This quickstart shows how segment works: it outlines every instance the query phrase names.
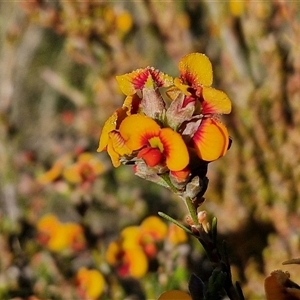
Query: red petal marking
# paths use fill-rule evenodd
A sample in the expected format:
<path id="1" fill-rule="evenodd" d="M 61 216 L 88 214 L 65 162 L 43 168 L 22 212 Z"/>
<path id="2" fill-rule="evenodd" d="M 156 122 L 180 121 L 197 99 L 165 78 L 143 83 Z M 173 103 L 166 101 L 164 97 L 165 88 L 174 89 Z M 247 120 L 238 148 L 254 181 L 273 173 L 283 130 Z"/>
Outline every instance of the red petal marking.
<path id="1" fill-rule="evenodd" d="M 145 84 L 148 79 L 149 75 L 149 69 L 143 69 L 137 76 L 132 79 L 132 84 L 133 84 L 135 89 L 137 90 L 139 89 L 143 89 L 143 88 Z"/>
<path id="2" fill-rule="evenodd" d="M 159 149 L 157 148 L 145 147 L 147 148 L 144 148 L 138 153 L 137 158 L 142 158 L 149 167 L 153 167 L 159 164 L 163 160 L 163 156 Z"/>
<path id="3" fill-rule="evenodd" d="M 152 78 L 155 83 L 156 86 L 159 87 L 167 87 L 172 85 L 173 84 L 173 80 L 172 77 L 159 71 L 159 70 L 153 68 L 149 68 L 149 74 L 150 72 Z"/>

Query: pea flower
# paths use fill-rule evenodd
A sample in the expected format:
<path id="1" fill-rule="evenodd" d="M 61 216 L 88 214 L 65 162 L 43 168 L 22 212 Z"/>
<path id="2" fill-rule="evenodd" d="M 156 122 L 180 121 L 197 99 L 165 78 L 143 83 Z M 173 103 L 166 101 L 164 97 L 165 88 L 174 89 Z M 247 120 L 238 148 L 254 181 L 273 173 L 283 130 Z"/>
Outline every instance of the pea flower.
<path id="1" fill-rule="evenodd" d="M 71 183 L 84 185 L 85 184 L 89 184 L 93 182 L 97 177 L 97 176 L 101 174 L 105 171 L 105 167 L 103 163 L 99 160 L 92 154 L 88 152 L 84 152 L 79 154 L 76 161 L 72 164 L 66 166 L 63 171 L 63 176 L 67 181 Z"/>
<path id="2" fill-rule="evenodd" d="M 106 259 L 108 263 L 116 269 L 118 274 L 122 277 L 126 277 L 130 276 L 134 278 L 142 278 L 147 273 L 149 264 L 149 259 L 153 259 L 156 255 L 158 251 L 157 244 L 162 241 L 167 236 L 168 230 L 167 226 L 162 220 L 155 216 L 149 216 L 138 226 L 128 226 L 121 231 L 119 239 L 110 243 L 106 253 Z"/>
<path id="3" fill-rule="evenodd" d="M 120 241 L 112 241 L 108 246 L 106 253 L 106 259 L 109 264 L 115 268 L 119 276 L 123 277 L 132 277 L 138 279 L 143 277 L 147 273 L 148 267 L 148 262 L 147 257 L 142 248 L 137 246 L 133 245 L 135 247 L 124 247 Z"/>
<path id="4" fill-rule="evenodd" d="M 212 87 L 213 76 L 211 63 L 205 55 L 200 53 L 192 53 L 183 57 L 178 64 L 179 72 L 179 77 L 174 78 L 152 67 L 143 68 L 116 77 L 120 88 L 126 97 L 122 107 L 118 108 L 104 124 L 100 138 L 98 152 L 106 150 L 111 158 L 113 164 L 116 168 L 122 164 L 134 164 L 135 174 L 146 179 L 171 188 L 182 197 L 200 198 L 206 190 L 207 180 L 206 181 L 207 164 L 225 155 L 230 145 L 230 140 L 227 128 L 220 120 L 220 115 L 231 113 L 231 102 L 225 93 Z"/>
<path id="5" fill-rule="evenodd" d="M 88 269 L 84 267 L 82 267 L 77 271 L 75 280 L 79 296 L 83 299 L 87 299 L 94 300 L 99 299 L 99 297 L 103 294 L 105 286 L 105 280 L 103 275 L 98 270 L 94 269 Z"/>
<path id="6" fill-rule="evenodd" d="M 87 152 L 82 152 L 78 154 L 74 154 L 68 153 L 63 156 L 55 162 L 51 168 L 46 172 L 42 174 L 38 177 L 38 182 L 44 185 L 51 183 L 56 181 L 63 180 L 71 184 L 77 185 L 81 187 L 88 187 L 94 182 L 97 177 L 106 171 L 106 167 L 94 154 Z"/>
<path id="7" fill-rule="evenodd" d="M 56 216 L 52 214 L 46 214 L 38 221 L 37 226 L 37 238 L 40 243 L 45 246 L 50 250 L 54 252 L 73 251 L 79 251 L 85 248 L 86 242 L 84 234 L 83 229 L 80 225 L 74 222 L 68 222 L 64 223 L 60 222 Z"/>
<path id="8" fill-rule="evenodd" d="M 183 107 L 192 102 L 196 112 L 195 116 L 201 116 L 201 119 L 195 117 L 183 132 L 183 135 L 187 135 L 191 136 L 192 145 L 200 159 L 207 161 L 213 161 L 226 154 L 229 144 L 229 137 L 227 129 L 220 121 L 217 115 L 230 113 L 231 109 L 231 103 L 227 95 L 223 92 L 211 87 L 213 76 L 211 61 L 203 54 L 197 53 L 193 53 L 183 57 L 179 64 L 180 77 L 174 79 L 175 88 L 173 87 L 169 93 L 170 97 L 174 97 L 174 89 L 178 94 L 180 90 L 185 95 L 183 105 Z"/>

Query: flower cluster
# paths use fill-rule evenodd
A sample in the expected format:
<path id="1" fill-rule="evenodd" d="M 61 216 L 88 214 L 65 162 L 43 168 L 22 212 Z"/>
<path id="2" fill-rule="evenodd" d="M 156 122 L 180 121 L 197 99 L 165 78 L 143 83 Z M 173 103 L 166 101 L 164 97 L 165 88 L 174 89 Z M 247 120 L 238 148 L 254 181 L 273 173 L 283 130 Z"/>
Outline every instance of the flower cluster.
<path id="1" fill-rule="evenodd" d="M 42 184 L 47 184 L 61 179 L 71 184 L 80 186 L 82 188 L 87 188 L 93 183 L 96 178 L 106 170 L 106 168 L 102 162 L 94 155 L 88 152 L 83 152 L 79 154 L 74 156 L 67 154 L 56 161 L 50 169 L 46 172 L 42 174 L 38 177 L 38 181 Z"/>
<path id="2" fill-rule="evenodd" d="M 121 164 L 134 164 L 134 171 L 138 176 L 171 188 L 181 196 L 193 199 L 202 194 L 205 189 L 205 177 L 208 163 L 224 156 L 230 145 L 230 138 L 226 127 L 220 120 L 219 114 L 228 114 L 231 110 L 231 101 L 225 93 L 212 87 L 213 75 L 211 61 L 202 53 L 192 53 L 183 57 L 179 63 L 179 77 L 174 78 L 151 67 L 136 70 L 130 73 L 121 75 L 116 78 L 121 90 L 126 96 L 123 106 L 116 110 L 104 125 L 100 138 L 98 152 L 106 150 L 111 158 L 113 164 L 116 168 Z"/>
<path id="3" fill-rule="evenodd" d="M 140 226 L 130 226 L 123 229 L 118 240 L 111 242 L 108 247 L 106 255 L 107 262 L 114 267 L 115 267 L 118 273 L 122 277 L 130 276 L 136 278 L 141 278 L 148 272 L 149 261 L 156 257 L 158 250 L 158 244 L 163 241 L 171 243 L 173 245 L 186 242 L 187 240 L 187 235 L 182 229 L 173 224 L 169 227 L 159 218 L 155 216 L 150 216 L 143 220 Z"/>
<path id="4" fill-rule="evenodd" d="M 54 252 L 73 251 L 79 251 L 85 248 L 86 244 L 83 228 L 78 224 L 74 222 L 69 222 L 63 223 L 59 221 L 55 215 L 51 214 L 46 214 L 38 221 L 37 225 L 37 229 L 38 233 L 37 238 L 40 243 L 45 246 L 50 250 Z"/>

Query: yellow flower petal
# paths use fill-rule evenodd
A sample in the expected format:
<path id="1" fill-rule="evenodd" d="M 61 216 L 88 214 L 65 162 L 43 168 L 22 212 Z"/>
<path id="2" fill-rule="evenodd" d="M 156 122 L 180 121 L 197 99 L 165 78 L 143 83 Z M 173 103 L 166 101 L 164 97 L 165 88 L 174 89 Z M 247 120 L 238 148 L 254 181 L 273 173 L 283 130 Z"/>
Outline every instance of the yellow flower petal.
<path id="1" fill-rule="evenodd" d="M 72 164 L 72 165 L 65 167 L 63 171 L 63 176 L 68 182 L 76 184 L 81 182 L 82 181 L 82 177 L 80 173 L 80 165 L 78 164 Z"/>
<path id="2" fill-rule="evenodd" d="M 123 107 L 125 108 L 120 108 L 115 111 L 109 118 L 105 123 L 102 130 L 99 143 L 99 148 L 98 146 L 97 152 L 100 152 L 106 149 L 107 145 L 108 145 L 109 135 L 110 132 L 118 128 L 121 122 L 127 115 L 127 108 Z"/>
<path id="3" fill-rule="evenodd" d="M 62 174 L 62 171 L 64 167 L 67 163 L 70 158 L 67 154 L 66 156 L 64 156 L 55 162 L 51 169 L 46 172 L 42 174 L 38 177 L 38 181 L 42 184 L 47 184 L 54 181 L 59 178 Z"/>
<path id="4" fill-rule="evenodd" d="M 122 248 L 125 249 L 132 249 L 140 246 L 139 245 L 141 235 L 141 231 L 139 226 L 130 226 L 125 228 L 121 231 L 122 244 Z"/>
<path id="5" fill-rule="evenodd" d="M 66 249 L 71 245 L 69 245 L 68 234 L 68 229 L 61 223 L 59 223 L 59 227 L 53 232 L 52 232 L 47 246 L 51 251 L 58 252 L 62 251 Z"/>
<path id="6" fill-rule="evenodd" d="M 229 137 L 227 129 L 223 124 L 213 119 L 209 118 L 208 119 L 204 119 L 201 123 L 199 128 L 193 137 L 194 147 L 198 156 L 203 160 L 208 161 L 212 161 L 217 159 L 222 156 L 227 152 L 229 141 Z"/>
<path id="7" fill-rule="evenodd" d="M 49 213 L 45 215 L 38 221 L 37 226 L 38 231 L 47 233 L 48 234 L 57 230 L 59 227 L 60 222 L 59 221 L 55 215 Z"/>
<path id="8" fill-rule="evenodd" d="M 118 256 L 121 251 L 121 245 L 117 241 L 113 241 L 108 245 L 105 256 L 108 263 L 109 264 L 113 266 L 117 264 L 118 260 Z"/>
<path id="9" fill-rule="evenodd" d="M 141 148 L 148 143 L 148 138 L 159 135 L 160 130 L 160 126 L 152 119 L 142 115 L 136 114 L 127 117 L 121 124 L 119 130 L 121 135 L 124 139 L 126 141 L 126 145 L 132 150 L 137 150 Z"/>
<path id="10" fill-rule="evenodd" d="M 189 161 L 189 154 L 185 143 L 182 138 L 182 136 L 178 133 L 169 128 L 162 128 L 159 136 L 163 144 L 164 148 L 164 152 L 166 156 L 166 163 L 168 168 L 172 171 L 179 171 L 183 169 L 188 165 Z"/>
<path id="11" fill-rule="evenodd" d="M 140 226 L 142 233 L 141 232 L 142 237 L 144 235 L 150 234 L 155 240 L 161 240 L 166 236 L 167 232 L 167 225 L 159 218 L 155 216 L 150 216 L 143 220 L 143 221 Z"/>
<path id="12" fill-rule="evenodd" d="M 116 76 L 116 79 L 121 90 L 127 96 L 135 94 L 137 90 L 141 90 L 145 87 L 151 88 L 160 87 L 170 87 L 173 83 L 173 79 L 172 77 L 157 70 L 152 67 L 148 67 L 143 69 L 138 69 L 130 73 L 124 74 L 125 75 Z"/>
<path id="13" fill-rule="evenodd" d="M 204 100 L 202 103 L 202 113 L 205 114 L 229 114 L 231 111 L 231 102 L 227 95 L 222 91 L 209 87 L 203 87 L 203 96 Z"/>
<path id="14" fill-rule="evenodd" d="M 213 79 L 212 66 L 210 61 L 206 55 L 199 53 L 192 53 L 183 57 L 179 63 L 178 67 L 182 78 L 184 82 L 194 87 L 200 84 L 206 86 L 211 86 Z"/>
<path id="15" fill-rule="evenodd" d="M 135 94 L 138 89 L 142 89 L 145 85 L 152 85 L 153 87 L 152 79 L 149 75 L 149 72 L 147 68 L 143 69 L 138 69 L 130 73 L 129 73 L 122 75 L 116 76 L 116 79 L 119 86 L 122 92 L 127 96 Z"/>
<path id="16" fill-rule="evenodd" d="M 131 249 L 125 253 L 125 258 L 129 265 L 129 272 L 131 276 L 138 279 L 142 277 L 147 273 L 148 267 L 148 261 L 146 256 L 144 252 L 141 248 L 133 248 L 135 249 Z"/>
<path id="17" fill-rule="evenodd" d="M 111 140 L 109 140 L 108 143 L 107 147 L 107 151 L 111 159 L 112 163 L 115 168 L 119 167 L 121 165 L 120 160 L 120 155 L 115 151 Z"/>
<path id="18" fill-rule="evenodd" d="M 168 234 L 168 240 L 174 245 L 175 245 L 186 242 L 188 238 L 187 239 L 187 235 L 185 231 L 176 225 L 172 223 L 171 223 L 169 227 Z"/>
<path id="19" fill-rule="evenodd" d="M 122 108 L 127 109 L 128 109 L 127 115 L 134 114 L 136 114 L 138 112 L 140 101 L 141 103 L 141 98 L 139 98 L 137 94 L 133 94 L 135 95 L 130 95 L 125 98 Z"/>
<path id="20" fill-rule="evenodd" d="M 97 270 L 93 269 L 89 270 L 83 267 L 82 266 L 77 273 L 76 278 L 77 283 L 82 291 L 83 291 L 85 298 L 88 299 L 92 300 L 97 299 L 100 297 L 104 290 L 105 284 L 105 280 L 102 274 Z"/>
<path id="21" fill-rule="evenodd" d="M 120 134 L 120 133 L 116 131 L 113 131 L 109 133 L 109 138 L 110 138 L 108 142 L 107 151 L 109 155 L 110 156 L 114 167 L 118 167 L 120 164 L 120 157 L 122 156 L 131 154 L 132 151 L 127 147 L 124 140 Z"/>
<path id="22" fill-rule="evenodd" d="M 116 21 L 116 25 L 118 29 L 124 33 L 125 33 L 129 32 L 132 27 L 133 23 L 132 17 L 129 12 L 125 11 L 121 13 L 117 16 Z"/>

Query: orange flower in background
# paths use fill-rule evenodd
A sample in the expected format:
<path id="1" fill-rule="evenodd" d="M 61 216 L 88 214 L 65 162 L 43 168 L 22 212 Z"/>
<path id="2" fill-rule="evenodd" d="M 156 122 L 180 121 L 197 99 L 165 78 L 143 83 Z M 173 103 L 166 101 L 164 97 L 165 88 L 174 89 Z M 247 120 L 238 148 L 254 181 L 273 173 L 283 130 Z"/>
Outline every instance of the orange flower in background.
<path id="1" fill-rule="evenodd" d="M 105 172 L 107 168 L 104 163 L 95 156 L 95 154 L 87 152 L 82 152 L 79 154 L 75 154 L 69 153 L 63 156 L 55 162 L 51 169 L 46 172 L 42 174 L 37 178 L 38 182 L 44 185 L 60 180 L 63 180 L 70 183 L 75 184 L 79 184 L 91 183 L 100 175 Z"/>
<path id="2" fill-rule="evenodd" d="M 143 221 L 140 226 L 128 226 L 121 231 L 120 238 L 119 240 L 111 242 L 108 247 L 106 254 L 106 259 L 109 264 L 116 268 L 119 275 L 124 277 L 129 276 L 136 278 L 141 278 L 148 272 L 148 259 L 154 258 L 157 253 L 157 243 L 161 241 L 166 237 L 168 229 L 165 223 L 159 218 L 155 216 L 150 216 Z"/>
<path id="3" fill-rule="evenodd" d="M 147 273 L 148 267 L 148 262 L 147 257 L 141 247 L 137 244 L 126 241 L 124 245 L 122 241 L 114 241 L 109 244 L 106 253 L 106 259 L 108 263 L 116 269 L 118 274 L 122 277 L 128 277 L 141 278 Z"/>
<path id="4" fill-rule="evenodd" d="M 180 134 L 169 128 L 162 128 L 152 119 L 146 116 L 140 115 L 131 115 L 122 122 L 119 129 L 120 134 L 128 148 L 134 150 L 140 150 L 136 158 L 143 158 L 146 163 L 149 167 L 153 167 L 159 164 L 163 164 L 165 162 L 168 168 L 173 171 L 179 171 L 185 168 L 189 161 L 189 156 L 187 148 Z"/>
<path id="5" fill-rule="evenodd" d="M 64 166 L 67 164 L 70 159 L 71 158 L 67 155 L 65 156 L 64 156 L 55 162 L 51 169 L 46 172 L 38 176 L 38 182 L 42 184 L 48 184 L 58 179 L 59 179 L 62 174 Z"/>
<path id="6" fill-rule="evenodd" d="M 37 229 L 38 233 L 37 237 L 40 243 L 45 246 L 50 250 L 56 252 L 60 252 L 66 250 L 71 250 L 78 251 L 84 249 L 86 245 L 86 242 L 83 229 L 79 224 L 71 222 L 63 223 L 59 221 L 55 215 L 51 214 L 47 214 L 40 219 L 37 224 Z"/>
<path id="7" fill-rule="evenodd" d="M 46 245 L 50 242 L 49 241 L 53 235 L 57 232 L 58 232 L 60 225 L 60 223 L 56 216 L 52 214 L 47 214 L 42 217 L 38 222 L 36 227 L 38 232 L 38 239 L 41 244 Z"/>
<path id="8" fill-rule="evenodd" d="M 97 270 L 93 269 L 88 269 L 83 267 L 78 270 L 78 271 L 76 275 L 76 284 L 78 293 L 81 298 L 84 299 L 94 300 L 99 298 L 103 293 L 105 288 L 105 280 L 103 275 Z"/>
<path id="9" fill-rule="evenodd" d="M 159 218 L 155 216 L 152 216 L 148 217 L 141 223 L 140 228 L 141 232 L 140 237 L 140 243 L 144 250 L 144 251 L 149 258 L 152 258 L 156 256 L 158 250 L 156 244 L 159 242 L 163 241 L 167 234 L 167 229 L 168 231 L 167 225 Z"/>
<path id="10" fill-rule="evenodd" d="M 79 154 L 79 155 L 75 163 L 70 165 L 66 166 L 63 171 L 63 177 L 68 181 L 75 184 L 87 182 L 92 182 L 96 179 L 98 175 L 102 174 L 106 169 L 103 163 L 99 160 L 93 154 L 86 152 Z"/>
<path id="11" fill-rule="evenodd" d="M 175 245 L 187 242 L 188 238 L 186 232 L 182 229 L 176 225 L 172 223 L 171 223 L 168 229 L 167 238 L 173 245 Z"/>

